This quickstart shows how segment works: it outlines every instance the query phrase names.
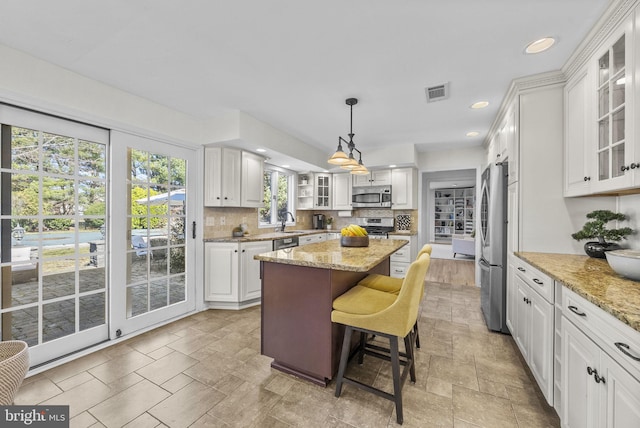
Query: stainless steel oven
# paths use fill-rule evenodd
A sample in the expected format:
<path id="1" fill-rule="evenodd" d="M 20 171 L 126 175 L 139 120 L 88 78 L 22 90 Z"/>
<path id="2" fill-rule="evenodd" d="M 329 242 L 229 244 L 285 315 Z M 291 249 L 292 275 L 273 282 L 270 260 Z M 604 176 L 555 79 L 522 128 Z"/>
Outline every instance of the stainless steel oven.
<path id="1" fill-rule="evenodd" d="M 357 186 L 352 188 L 352 206 L 355 208 L 367 208 L 365 207 L 378 208 L 382 207 L 391 208 L 391 185 L 385 186 Z"/>

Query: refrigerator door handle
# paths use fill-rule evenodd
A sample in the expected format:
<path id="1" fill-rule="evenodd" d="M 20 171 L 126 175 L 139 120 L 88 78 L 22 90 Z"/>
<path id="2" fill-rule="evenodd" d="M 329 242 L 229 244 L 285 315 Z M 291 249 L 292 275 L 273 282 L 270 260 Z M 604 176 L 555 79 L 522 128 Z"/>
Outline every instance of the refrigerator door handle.
<path id="1" fill-rule="evenodd" d="M 490 264 L 483 258 L 480 258 L 478 262 L 479 265 L 481 269 L 487 270 L 490 268 Z"/>

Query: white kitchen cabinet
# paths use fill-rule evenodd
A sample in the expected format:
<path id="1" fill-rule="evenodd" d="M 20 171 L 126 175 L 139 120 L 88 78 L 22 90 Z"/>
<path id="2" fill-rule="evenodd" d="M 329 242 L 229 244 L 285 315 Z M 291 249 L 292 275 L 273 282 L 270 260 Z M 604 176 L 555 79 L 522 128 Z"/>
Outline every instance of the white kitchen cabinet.
<path id="1" fill-rule="evenodd" d="M 506 124 L 503 129 L 505 133 L 505 151 L 504 156 L 508 163 L 508 184 L 511 185 L 519 180 L 519 167 L 520 163 L 519 154 L 518 122 L 517 117 L 518 110 L 516 102 L 507 112 L 506 117 Z"/>
<path id="2" fill-rule="evenodd" d="M 417 209 L 418 189 L 418 185 L 417 170 L 413 168 L 396 168 L 391 170 L 392 202 L 392 210 L 404 210 Z"/>
<path id="3" fill-rule="evenodd" d="M 238 302 L 239 298 L 239 256 L 238 249 L 239 245 L 235 243 L 205 243 L 204 259 L 205 271 L 205 300 L 209 301 L 224 302 Z"/>
<path id="4" fill-rule="evenodd" d="M 640 129 L 634 125 L 635 106 L 640 100 L 640 96 L 634 88 L 637 73 L 634 58 L 640 48 L 634 38 L 633 17 L 628 17 L 600 46 L 591 57 L 587 65 L 572 77 L 565 88 L 565 196 L 617 193 L 640 185 Z"/>
<path id="5" fill-rule="evenodd" d="M 554 340 L 554 283 L 549 277 L 541 273 L 523 261 L 512 258 L 511 263 L 510 282 L 507 292 L 507 301 L 511 308 L 507 308 L 507 319 L 510 324 L 513 337 L 548 403 L 553 405 L 553 393 L 554 381 L 553 374 Z"/>
<path id="6" fill-rule="evenodd" d="M 591 85 L 587 66 L 568 83 L 565 88 L 565 136 L 564 193 L 566 197 L 590 194 L 591 172 L 590 156 L 592 141 L 592 134 L 589 130 L 590 126 L 590 106 L 588 102 Z"/>
<path id="7" fill-rule="evenodd" d="M 391 170 L 387 169 L 382 170 L 378 170 L 370 171 L 370 173 L 365 175 L 354 175 L 353 182 L 353 186 L 372 186 L 391 185 Z"/>
<path id="8" fill-rule="evenodd" d="M 562 394 L 563 400 L 561 418 L 563 427 L 590 427 L 623 428 L 640 426 L 640 382 L 632 376 L 585 334 L 571 322 L 564 322 L 562 327 L 563 355 L 562 367 L 564 367 L 562 380 L 563 390 Z"/>
<path id="9" fill-rule="evenodd" d="M 506 324 L 515 341 L 517 332 L 515 329 L 516 322 L 515 317 L 518 312 L 517 293 L 518 285 L 516 281 L 516 269 L 515 256 L 511 253 L 508 254 L 507 280 L 506 289 L 507 293 L 506 314 Z"/>
<path id="10" fill-rule="evenodd" d="M 327 232 L 326 235 L 326 240 L 342 239 L 341 238 L 341 233 L 339 232 Z"/>
<path id="11" fill-rule="evenodd" d="M 333 174 L 333 210 L 352 210 L 352 179 L 353 175 L 349 173 L 344 173 L 340 174 Z"/>
<path id="12" fill-rule="evenodd" d="M 331 193 L 332 189 L 331 182 L 331 174 L 316 173 L 318 174 L 314 174 L 314 203 L 313 205 L 315 209 L 332 209 L 332 200 Z"/>
<path id="13" fill-rule="evenodd" d="M 209 307 L 238 309 L 258 303 L 261 295 L 260 262 L 253 259 L 254 255 L 267 252 L 272 250 L 272 241 L 259 241 L 257 242 L 235 243 L 205 243 L 205 300 L 211 303 Z"/>
<path id="14" fill-rule="evenodd" d="M 390 256 L 390 277 L 404 278 L 411 262 L 413 262 L 417 256 L 417 237 L 413 236 L 397 235 L 391 234 L 388 239 L 397 239 L 409 241 L 408 244 L 399 249 Z"/>
<path id="15" fill-rule="evenodd" d="M 240 244 L 240 296 L 239 301 L 244 302 L 261 298 L 261 291 L 260 261 L 254 259 L 255 255 L 271 251 L 272 249 L 272 241 L 260 241 L 258 242 L 249 242 Z"/>
<path id="16" fill-rule="evenodd" d="M 326 234 L 322 233 L 317 233 L 319 234 L 315 234 L 299 236 L 299 244 L 300 246 L 313 243 L 322 242 L 326 240 Z"/>
<path id="17" fill-rule="evenodd" d="M 238 149 L 222 147 L 206 147 L 205 152 L 205 190 L 204 205 L 212 207 L 239 207 L 243 206 L 252 207 L 262 206 L 262 200 L 263 160 L 260 156 L 244 152 Z"/>
<path id="18" fill-rule="evenodd" d="M 249 152 L 243 151 L 242 154 L 241 192 L 241 207 L 254 207 L 259 208 L 264 206 L 264 188 L 263 184 L 264 166 L 264 158 L 258 155 Z"/>
<path id="19" fill-rule="evenodd" d="M 562 346 L 561 417 L 562 425 L 566 427 L 640 427 L 640 356 L 640 333 L 572 291 L 563 287 L 562 292 Z"/>
<path id="20" fill-rule="evenodd" d="M 314 182 L 315 182 L 313 173 L 308 172 L 304 173 L 298 174 L 297 179 L 297 203 L 296 210 L 310 210 L 314 209 Z"/>

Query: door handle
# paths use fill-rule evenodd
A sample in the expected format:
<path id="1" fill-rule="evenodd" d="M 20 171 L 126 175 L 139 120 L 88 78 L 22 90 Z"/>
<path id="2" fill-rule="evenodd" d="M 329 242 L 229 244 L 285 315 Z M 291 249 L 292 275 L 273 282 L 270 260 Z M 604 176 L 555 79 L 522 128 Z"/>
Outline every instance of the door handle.
<path id="1" fill-rule="evenodd" d="M 580 316 L 586 316 L 586 313 L 582 312 L 580 312 L 576 306 L 568 306 L 568 309 L 572 311 L 574 313 Z"/>
<path id="2" fill-rule="evenodd" d="M 193 221 L 192 224 L 192 238 L 195 239 L 196 237 L 196 221 Z"/>

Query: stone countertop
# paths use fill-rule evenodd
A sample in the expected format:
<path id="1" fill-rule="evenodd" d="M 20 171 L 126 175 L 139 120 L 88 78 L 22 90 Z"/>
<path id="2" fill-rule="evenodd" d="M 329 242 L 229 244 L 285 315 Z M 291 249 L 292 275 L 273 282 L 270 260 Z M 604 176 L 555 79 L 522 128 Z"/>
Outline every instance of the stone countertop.
<path id="1" fill-rule="evenodd" d="M 270 262 L 326 269 L 360 272 L 367 272 L 384 260 L 400 248 L 409 242 L 405 240 L 383 240 L 371 239 L 368 247 L 341 247 L 340 240 L 336 239 L 292 248 L 279 250 L 256 255 L 253 259 Z"/>
<path id="2" fill-rule="evenodd" d="M 392 235 L 409 236 L 417 236 L 418 234 L 417 232 L 413 232 L 409 230 L 399 230 L 397 231 L 389 232 L 388 235 Z"/>
<path id="3" fill-rule="evenodd" d="M 253 242 L 274 240 L 287 237 L 301 236 L 324 233 L 332 233 L 333 231 L 310 229 L 312 230 L 297 230 L 293 229 L 286 232 L 275 232 L 253 235 L 245 235 L 241 237 L 232 237 L 232 236 L 216 238 L 207 238 L 203 239 L 203 242 L 221 242 L 232 243 Z"/>
<path id="4" fill-rule="evenodd" d="M 640 332 L 640 282 L 629 280 L 620 276 L 612 270 L 605 259 L 598 259 L 580 255 L 554 254 L 547 253 L 517 252 L 517 256 L 564 285 L 576 293 L 633 328 Z"/>

